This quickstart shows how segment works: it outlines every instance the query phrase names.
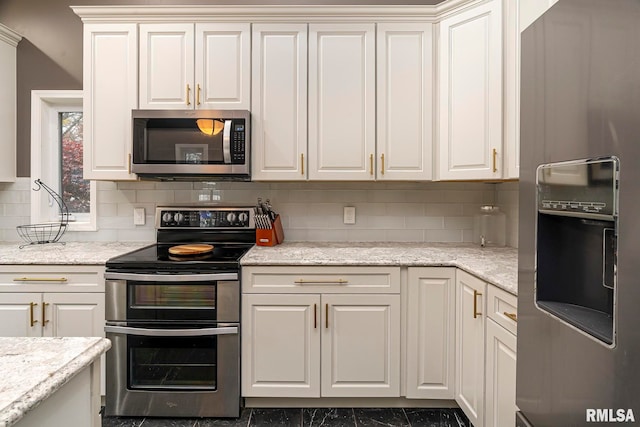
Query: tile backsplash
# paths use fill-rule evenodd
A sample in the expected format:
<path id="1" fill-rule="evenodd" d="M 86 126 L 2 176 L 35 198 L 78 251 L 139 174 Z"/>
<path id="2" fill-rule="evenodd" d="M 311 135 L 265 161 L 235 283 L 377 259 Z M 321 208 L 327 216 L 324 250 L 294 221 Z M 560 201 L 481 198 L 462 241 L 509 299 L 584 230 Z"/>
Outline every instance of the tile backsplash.
<path id="1" fill-rule="evenodd" d="M 482 204 L 498 204 L 507 216 L 507 245 L 517 247 L 518 215 L 518 183 L 495 183 L 415 182 L 394 183 L 372 182 L 237 183 L 163 182 L 137 181 L 133 182 L 98 182 L 98 230 L 91 232 L 67 232 L 63 239 L 82 241 L 155 241 L 154 220 L 155 207 L 165 205 L 200 204 L 203 196 L 225 203 L 245 203 L 253 205 L 259 197 L 270 199 L 275 210 L 281 214 L 287 241 L 393 241 L 416 242 L 471 242 L 473 238 L 473 216 Z M 31 179 L 20 178 L 14 183 L 0 183 L 0 207 L 3 217 L 0 227 L 0 238 L 5 241 L 19 241 L 15 226 L 32 222 L 29 217 Z M 354 206 L 356 210 L 356 224 L 343 224 L 343 210 L 344 206 Z M 138 207 L 146 208 L 146 225 L 133 225 L 133 209 Z"/>

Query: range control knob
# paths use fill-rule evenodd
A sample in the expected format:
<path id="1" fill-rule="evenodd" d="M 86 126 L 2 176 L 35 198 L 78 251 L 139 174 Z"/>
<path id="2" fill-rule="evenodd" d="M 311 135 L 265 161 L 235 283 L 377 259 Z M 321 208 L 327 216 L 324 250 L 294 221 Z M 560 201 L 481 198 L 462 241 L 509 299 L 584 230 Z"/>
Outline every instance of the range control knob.
<path id="1" fill-rule="evenodd" d="M 227 221 L 231 224 L 235 222 L 236 218 L 236 213 L 234 212 L 229 212 L 226 217 Z"/>
<path id="2" fill-rule="evenodd" d="M 173 218 L 173 215 L 169 212 L 164 212 L 162 216 L 162 220 L 166 223 L 170 223 Z"/>
<path id="3" fill-rule="evenodd" d="M 184 219 L 184 214 L 179 212 L 174 215 L 174 218 L 177 223 L 181 223 Z"/>
<path id="4" fill-rule="evenodd" d="M 238 216 L 239 221 L 243 224 L 247 224 L 246 223 L 248 219 L 248 216 L 246 212 L 241 212 Z"/>

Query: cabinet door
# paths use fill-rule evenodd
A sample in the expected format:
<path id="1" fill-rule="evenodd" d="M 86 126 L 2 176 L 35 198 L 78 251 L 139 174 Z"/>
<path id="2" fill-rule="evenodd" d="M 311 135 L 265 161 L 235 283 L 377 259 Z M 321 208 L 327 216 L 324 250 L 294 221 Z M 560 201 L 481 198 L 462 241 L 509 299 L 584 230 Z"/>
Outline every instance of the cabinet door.
<path id="1" fill-rule="evenodd" d="M 407 366 L 406 371 L 407 397 L 427 399 L 454 399 L 454 389 L 455 285 L 455 268 L 432 268 L 410 267 L 408 272 L 407 340 L 406 349 Z"/>
<path id="2" fill-rule="evenodd" d="M 400 295 L 354 295 L 322 294 L 322 333 L 321 384 L 323 397 L 399 397 L 400 357 Z"/>
<path id="3" fill-rule="evenodd" d="M 104 293 L 44 293 L 42 304 L 44 308 L 43 312 L 43 336 L 56 337 L 74 337 L 93 336 L 104 337 L 105 310 Z"/>
<path id="4" fill-rule="evenodd" d="M 309 24 L 309 178 L 315 180 L 375 180 L 374 164 L 375 147 L 375 24 L 363 23 L 342 23 L 338 24 Z"/>
<path id="5" fill-rule="evenodd" d="M 252 83 L 253 90 L 252 103 L 252 179 L 257 180 L 306 180 L 307 138 L 307 24 L 254 24 L 252 36 L 253 40 Z"/>
<path id="6" fill-rule="evenodd" d="M 242 298 L 242 397 L 320 397 L 320 392 L 320 297 L 316 295 L 287 295 L 245 294 Z"/>
<path id="7" fill-rule="evenodd" d="M 433 31 L 431 23 L 378 23 L 377 33 L 377 179 L 394 180 L 432 180 L 433 91 Z"/>
<path id="8" fill-rule="evenodd" d="M 192 109 L 194 100 L 194 37 L 194 24 L 188 23 L 171 23 L 167 24 L 140 24 L 140 109 Z"/>
<path id="9" fill-rule="evenodd" d="M 17 53 L 16 45 L 22 39 L 19 35 L 3 25 L 0 25 L 0 146 L 3 154 L 0 158 L 0 182 L 14 182 L 16 179 L 16 132 L 17 122 L 16 104 Z"/>
<path id="10" fill-rule="evenodd" d="M 519 21 L 521 1 L 503 0 L 504 56 L 504 137 L 503 142 L 504 150 L 503 178 L 519 178 L 520 136 L 520 128 L 519 124 L 520 114 L 520 30 Z"/>
<path id="11" fill-rule="evenodd" d="M 488 318 L 486 328 L 487 333 L 486 362 L 486 400 L 485 427 L 494 427 L 511 426 L 515 424 L 515 414 L 517 410 L 516 401 L 516 336 L 509 332 L 492 320 Z"/>
<path id="12" fill-rule="evenodd" d="M 456 314 L 457 318 L 456 325 L 456 377 L 455 400 L 475 427 L 483 427 L 484 417 L 484 328 L 485 318 L 484 307 L 486 284 L 480 280 L 459 269 L 456 273 Z"/>
<path id="13" fill-rule="evenodd" d="M 196 108 L 211 109 L 237 109 L 248 110 L 250 106 L 250 83 L 251 79 L 250 58 L 250 23 L 197 23 L 196 28 L 195 60 Z"/>
<path id="14" fill-rule="evenodd" d="M 136 176 L 131 173 L 131 163 L 132 143 L 131 110 L 138 107 L 138 41 L 136 24 L 84 24 L 83 56 L 83 85 L 84 89 L 83 116 L 83 173 L 85 179 L 100 180 L 135 180 Z"/>
<path id="15" fill-rule="evenodd" d="M 41 293 L 2 293 L 0 296 L 0 337 L 40 337 L 42 333 L 41 322 Z"/>
<path id="16" fill-rule="evenodd" d="M 501 0 L 492 0 L 486 3 L 442 20 L 440 24 L 439 65 L 440 92 L 439 109 L 438 171 L 440 179 L 479 179 L 502 178 L 502 150 L 502 35 Z"/>

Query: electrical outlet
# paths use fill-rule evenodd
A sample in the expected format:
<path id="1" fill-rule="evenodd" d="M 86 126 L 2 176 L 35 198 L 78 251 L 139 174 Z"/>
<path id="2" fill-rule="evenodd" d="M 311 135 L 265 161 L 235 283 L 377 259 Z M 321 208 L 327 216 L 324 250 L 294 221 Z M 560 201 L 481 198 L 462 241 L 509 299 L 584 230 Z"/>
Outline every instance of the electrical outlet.
<path id="1" fill-rule="evenodd" d="M 145 208 L 141 207 L 137 207 L 139 208 L 134 208 L 134 225 L 145 225 Z"/>
<path id="2" fill-rule="evenodd" d="M 355 207 L 344 206 L 344 224 L 355 224 L 356 222 L 356 216 Z"/>

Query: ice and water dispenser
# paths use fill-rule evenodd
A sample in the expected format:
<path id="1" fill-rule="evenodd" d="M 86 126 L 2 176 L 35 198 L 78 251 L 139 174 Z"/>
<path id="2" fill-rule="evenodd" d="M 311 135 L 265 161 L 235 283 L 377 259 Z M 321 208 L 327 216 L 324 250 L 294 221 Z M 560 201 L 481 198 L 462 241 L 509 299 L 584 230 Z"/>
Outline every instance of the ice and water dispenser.
<path id="1" fill-rule="evenodd" d="M 615 345 L 615 335 L 616 253 L 617 249 L 618 187 L 619 161 L 614 157 L 546 164 L 538 167 L 537 172 L 536 283 L 535 295 L 538 308 L 607 345 Z"/>

